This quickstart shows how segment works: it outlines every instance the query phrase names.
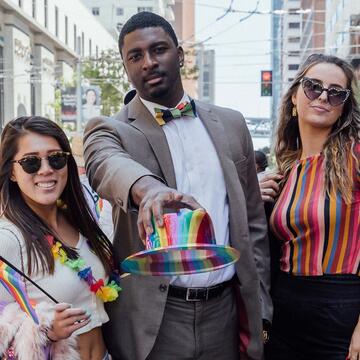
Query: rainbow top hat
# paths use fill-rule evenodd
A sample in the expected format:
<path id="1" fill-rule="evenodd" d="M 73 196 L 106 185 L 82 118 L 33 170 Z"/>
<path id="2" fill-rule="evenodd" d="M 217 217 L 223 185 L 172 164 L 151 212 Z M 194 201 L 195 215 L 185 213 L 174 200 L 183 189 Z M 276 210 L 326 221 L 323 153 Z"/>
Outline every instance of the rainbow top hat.
<path id="1" fill-rule="evenodd" d="M 235 249 L 231 247 L 216 244 L 212 222 L 210 217 L 206 211 L 202 209 L 198 209 L 193 211 L 184 210 L 177 213 L 170 213 L 163 215 L 164 223 L 164 227 L 158 227 L 153 218 L 152 220 L 154 231 L 146 240 L 146 250 L 137 253 L 126 258 L 121 265 L 124 271 L 136 274 L 147 275 L 176 275 L 197 273 L 210 271 L 222 268 L 234 263 L 239 259 L 239 252 Z"/>

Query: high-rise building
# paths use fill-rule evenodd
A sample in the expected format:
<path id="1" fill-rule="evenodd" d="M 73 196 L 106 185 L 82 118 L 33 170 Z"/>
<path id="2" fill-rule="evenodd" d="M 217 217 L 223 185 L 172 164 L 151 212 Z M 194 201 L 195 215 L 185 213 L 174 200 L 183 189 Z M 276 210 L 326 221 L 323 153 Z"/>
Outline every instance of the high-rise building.
<path id="1" fill-rule="evenodd" d="M 284 93 L 288 87 L 290 82 L 293 80 L 295 75 L 298 70 L 300 62 L 300 50 L 301 28 L 302 23 L 301 23 L 300 0 L 284 0 L 283 5 L 284 13 L 281 18 L 282 26 L 282 47 L 281 51 L 282 61 L 282 93 Z"/>
<path id="2" fill-rule="evenodd" d="M 214 104 L 215 100 L 215 50 L 205 50 L 201 49 L 198 53 L 199 78 L 198 84 L 199 86 L 199 100 L 212 104 Z"/>
<path id="3" fill-rule="evenodd" d="M 310 54 L 315 53 L 323 53 L 325 49 L 325 26 L 326 0 L 301 0 L 300 6 L 303 11 L 302 16 L 302 26 L 300 46 L 301 55 L 300 56 L 300 62 L 302 63 Z"/>
<path id="4" fill-rule="evenodd" d="M 73 79 L 73 70 L 79 58 L 85 56 L 95 56 L 102 50 L 116 47 L 116 42 L 102 25 L 97 22 L 80 0 L 71 0 L 71 8 L 63 0 L 29 0 L 25 1 L 17 0 L 0 0 L 0 126 L 2 130 L 4 124 L 17 116 L 34 114 L 46 116 L 54 120 L 54 109 L 56 81 L 61 78 L 68 82 Z"/>
<path id="5" fill-rule="evenodd" d="M 196 43 L 195 32 L 195 1 L 175 0 L 174 6 L 172 6 L 174 14 L 174 20 L 172 24 L 180 43 L 185 51 L 185 61 L 187 69 L 191 69 L 195 67 L 199 59 L 197 59 L 197 48 L 192 46 Z M 185 91 L 193 98 L 198 98 L 200 90 L 199 87 L 199 81 L 194 77 L 194 73 L 190 71 L 191 75 L 187 76 L 183 76 L 183 83 Z M 185 71 L 185 73 L 189 73 L 189 71 Z"/>
<path id="6" fill-rule="evenodd" d="M 271 31 L 271 38 L 272 36 L 271 45 L 272 50 L 271 55 L 272 79 L 271 120 L 273 133 L 276 127 L 278 116 L 278 110 L 280 102 L 281 97 L 282 85 L 282 74 L 281 70 L 282 66 L 282 52 L 281 54 L 282 46 L 282 39 L 281 16 L 275 13 L 283 8 L 283 0 L 272 0 L 272 4 Z"/>
<path id="7" fill-rule="evenodd" d="M 117 40 L 120 31 L 123 25 L 130 17 L 139 12 L 144 11 L 153 12 L 164 17 L 170 22 L 174 22 L 174 14 L 172 6 L 175 5 L 175 0 L 82 0 L 85 5 L 90 11 L 105 27 L 113 36 Z"/>
<path id="8" fill-rule="evenodd" d="M 327 53 L 333 54 L 346 59 L 355 63 L 357 59 L 360 59 L 360 1 L 344 0 L 327 0 L 326 5 L 326 27 L 325 48 Z"/>

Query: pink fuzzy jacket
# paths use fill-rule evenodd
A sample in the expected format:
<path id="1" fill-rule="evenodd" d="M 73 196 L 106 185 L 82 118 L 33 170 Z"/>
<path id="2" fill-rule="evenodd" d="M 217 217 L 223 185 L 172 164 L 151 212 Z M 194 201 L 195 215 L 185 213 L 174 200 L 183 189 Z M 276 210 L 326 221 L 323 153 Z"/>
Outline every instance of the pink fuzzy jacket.
<path id="1" fill-rule="evenodd" d="M 46 303 L 40 303 L 34 308 L 38 316 L 40 325 L 35 324 L 33 320 L 22 311 L 17 303 L 8 303 L 0 314 L 0 357 L 2 357 L 12 342 L 17 360 L 47 360 L 47 352 L 52 360 L 80 360 L 80 356 L 77 349 L 77 344 L 75 336 L 49 344 L 43 329 L 51 326 L 51 322 L 54 315 L 51 305 Z"/>

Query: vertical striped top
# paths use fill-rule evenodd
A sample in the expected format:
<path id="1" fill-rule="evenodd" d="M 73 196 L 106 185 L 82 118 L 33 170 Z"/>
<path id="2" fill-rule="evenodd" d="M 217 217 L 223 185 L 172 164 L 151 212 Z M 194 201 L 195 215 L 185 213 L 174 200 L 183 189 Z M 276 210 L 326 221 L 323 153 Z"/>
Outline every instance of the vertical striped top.
<path id="1" fill-rule="evenodd" d="M 282 251 L 280 263 L 280 270 L 297 275 L 350 274 L 360 275 L 360 173 L 356 170 L 354 158 L 349 156 L 348 165 L 353 175 L 354 182 L 353 191 L 353 201 L 349 204 L 345 203 L 339 193 L 326 194 L 324 190 L 325 182 L 325 163 L 323 154 L 319 154 L 296 162 L 282 191 L 275 206 L 270 219 L 270 225 L 274 234 L 282 241 Z M 355 151 L 356 156 L 360 159 L 360 144 L 356 144 Z"/>

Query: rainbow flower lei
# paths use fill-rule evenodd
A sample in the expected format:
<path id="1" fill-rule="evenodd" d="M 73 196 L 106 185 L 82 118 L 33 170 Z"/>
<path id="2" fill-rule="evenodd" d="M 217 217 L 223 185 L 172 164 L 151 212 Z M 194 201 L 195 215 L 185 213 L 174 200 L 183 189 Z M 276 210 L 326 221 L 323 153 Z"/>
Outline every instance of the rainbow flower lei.
<path id="1" fill-rule="evenodd" d="M 86 267 L 85 260 L 81 258 L 73 259 L 69 259 L 65 251 L 62 247 L 62 244 L 58 241 L 54 242 L 54 238 L 49 235 L 47 239 L 51 246 L 52 253 L 55 260 L 59 260 L 61 264 L 62 264 L 77 272 L 78 276 L 83 280 L 87 282 L 91 292 L 95 293 L 103 302 L 110 302 L 116 300 L 119 294 L 122 289 L 119 285 L 119 276 L 111 276 L 106 282 L 102 279 L 96 280 L 93 275 L 91 267 Z"/>

